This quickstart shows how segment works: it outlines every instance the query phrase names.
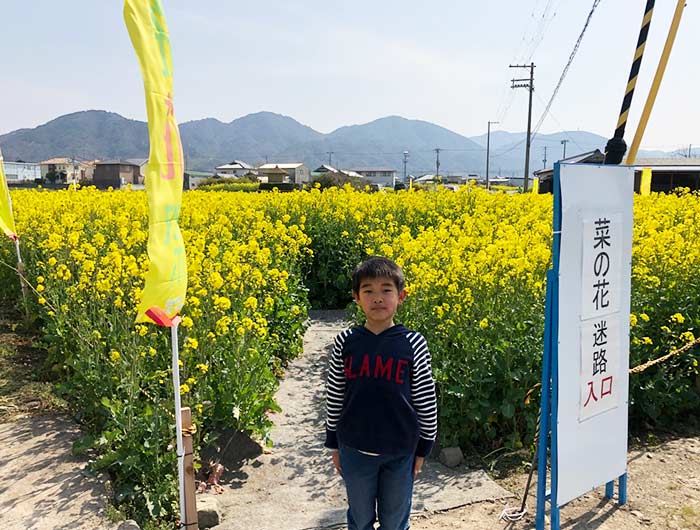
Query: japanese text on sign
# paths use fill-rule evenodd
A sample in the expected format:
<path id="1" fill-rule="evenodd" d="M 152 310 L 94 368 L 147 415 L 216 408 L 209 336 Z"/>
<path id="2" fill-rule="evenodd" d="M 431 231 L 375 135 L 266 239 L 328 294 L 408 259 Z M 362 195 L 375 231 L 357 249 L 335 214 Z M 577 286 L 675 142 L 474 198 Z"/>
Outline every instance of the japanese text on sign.
<path id="1" fill-rule="evenodd" d="M 616 407 L 618 403 L 617 381 L 619 368 L 619 314 L 593 319 L 582 323 L 581 334 L 581 392 L 579 416 L 580 421 Z"/>
<path id="2" fill-rule="evenodd" d="M 617 312 L 619 308 L 619 297 L 621 262 L 621 219 L 620 214 L 609 216 L 600 216 L 584 220 L 583 233 L 583 264 L 582 302 L 581 319 L 585 320 Z"/>

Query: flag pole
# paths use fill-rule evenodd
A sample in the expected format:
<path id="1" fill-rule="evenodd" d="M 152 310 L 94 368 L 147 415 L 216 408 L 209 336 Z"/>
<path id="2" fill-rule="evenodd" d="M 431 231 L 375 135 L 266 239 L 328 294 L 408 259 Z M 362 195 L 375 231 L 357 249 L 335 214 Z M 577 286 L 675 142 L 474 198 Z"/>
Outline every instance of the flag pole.
<path id="1" fill-rule="evenodd" d="M 180 527 L 184 526 L 186 521 L 185 506 L 184 467 L 184 455 L 182 426 L 179 363 L 178 332 L 178 326 L 180 322 L 180 317 L 175 317 L 172 322 L 171 329 L 172 357 L 172 368 L 175 403 L 176 441 L 176 446 L 178 466 L 179 488 L 180 520 Z"/>

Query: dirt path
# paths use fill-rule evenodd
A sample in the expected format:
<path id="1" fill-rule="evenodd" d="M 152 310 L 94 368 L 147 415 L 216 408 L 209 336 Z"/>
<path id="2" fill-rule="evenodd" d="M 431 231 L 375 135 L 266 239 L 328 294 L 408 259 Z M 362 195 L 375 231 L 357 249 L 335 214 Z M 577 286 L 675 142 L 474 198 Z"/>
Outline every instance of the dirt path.
<path id="1" fill-rule="evenodd" d="M 229 478 L 230 485 L 218 499 L 223 511 L 222 530 L 298 530 L 335 527 L 345 521 L 345 493 L 342 481 L 334 472 L 328 451 L 322 447 L 325 416 L 325 377 L 328 355 L 335 335 L 347 326 L 342 313 L 325 311 L 311 314 L 312 323 L 304 338 L 304 354 L 290 365 L 277 393 L 278 402 L 284 412 L 275 417 L 275 427 L 271 434 L 275 444 L 270 454 L 255 454 L 254 447 L 249 459 L 240 462 Z M 413 508 L 420 513 L 451 508 L 469 503 L 510 497 L 509 492 L 499 486 L 480 470 L 469 470 L 462 466 L 452 470 L 435 461 L 428 461 L 417 481 Z M 245 454 L 246 448 L 237 443 L 236 449 L 229 447 L 223 456 L 224 461 L 235 465 L 234 453 Z"/>
<path id="2" fill-rule="evenodd" d="M 72 457 L 72 443 L 81 436 L 78 426 L 63 412 L 63 404 L 53 396 L 51 384 L 37 377 L 37 369 L 43 361 L 43 352 L 32 345 L 32 337 L 15 331 L 17 316 L 0 313 L 0 527 L 9 530 L 107 530 L 116 527 L 106 518 L 107 502 L 103 482 L 86 472 L 86 461 Z"/>
<path id="3" fill-rule="evenodd" d="M 628 503 L 622 507 L 604 499 L 604 488 L 599 488 L 570 503 L 561 510 L 561 528 L 572 530 L 624 530 L 643 529 L 700 530 L 700 436 L 669 441 L 654 447 L 634 449 L 628 453 Z M 523 520 L 509 525 L 498 520 L 503 507 L 503 503 L 484 503 L 414 520 L 411 529 L 416 530 L 487 529 L 529 530 L 534 528 L 535 501 L 533 488 L 528 504 L 529 513 Z M 502 484 L 521 494 L 525 487 L 526 475 L 519 474 L 504 480 Z M 511 506 L 520 504 L 510 501 Z"/>
<path id="4" fill-rule="evenodd" d="M 84 530 L 111 529 L 115 527 L 106 517 L 107 502 L 103 483 L 86 472 L 86 463 L 71 456 L 72 442 L 80 436 L 79 427 L 65 417 L 49 415 L 0 424 L 0 519 L 4 530 Z"/>

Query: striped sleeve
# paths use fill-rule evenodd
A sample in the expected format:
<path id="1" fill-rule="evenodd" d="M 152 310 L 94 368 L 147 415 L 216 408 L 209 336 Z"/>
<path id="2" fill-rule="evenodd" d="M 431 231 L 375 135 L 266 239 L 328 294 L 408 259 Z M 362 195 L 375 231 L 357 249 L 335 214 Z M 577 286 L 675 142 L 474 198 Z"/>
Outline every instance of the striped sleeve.
<path id="1" fill-rule="evenodd" d="M 420 436 L 415 456 L 426 456 L 431 450 L 436 438 L 437 430 L 437 407 L 435 386 L 432 374 L 431 358 L 426 339 L 420 333 L 412 332 L 407 337 L 412 347 L 414 361 L 412 367 L 411 392 L 413 405 L 416 412 L 420 431 Z"/>
<path id="2" fill-rule="evenodd" d="M 343 360 L 343 348 L 345 340 L 352 330 L 349 329 L 342 332 L 336 336 L 331 354 L 329 360 L 326 389 L 326 436 L 325 447 L 333 449 L 337 449 L 338 445 L 336 429 L 342 410 L 345 388 L 345 378 Z"/>

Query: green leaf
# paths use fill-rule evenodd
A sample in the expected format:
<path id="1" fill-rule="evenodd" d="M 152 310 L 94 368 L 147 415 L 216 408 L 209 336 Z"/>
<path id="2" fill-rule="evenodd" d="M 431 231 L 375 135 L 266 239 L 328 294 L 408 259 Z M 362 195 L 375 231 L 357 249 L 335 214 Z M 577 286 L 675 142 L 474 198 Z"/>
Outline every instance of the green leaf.
<path id="1" fill-rule="evenodd" d="M 88 450 L 92 448 L 95 442 L 95 437 L 87 435 L 75 441 L 72 446 L 72 453 L 75 457 L 84 453 Z"/>
<path id="2" fill-rule="evenodd" d="M 514 406 L 510 403 L 504 403 L 501 407 L 501 411 L 504 417 L 508 419 L 512 418 L 515 412 L 515 410 Z"/>

